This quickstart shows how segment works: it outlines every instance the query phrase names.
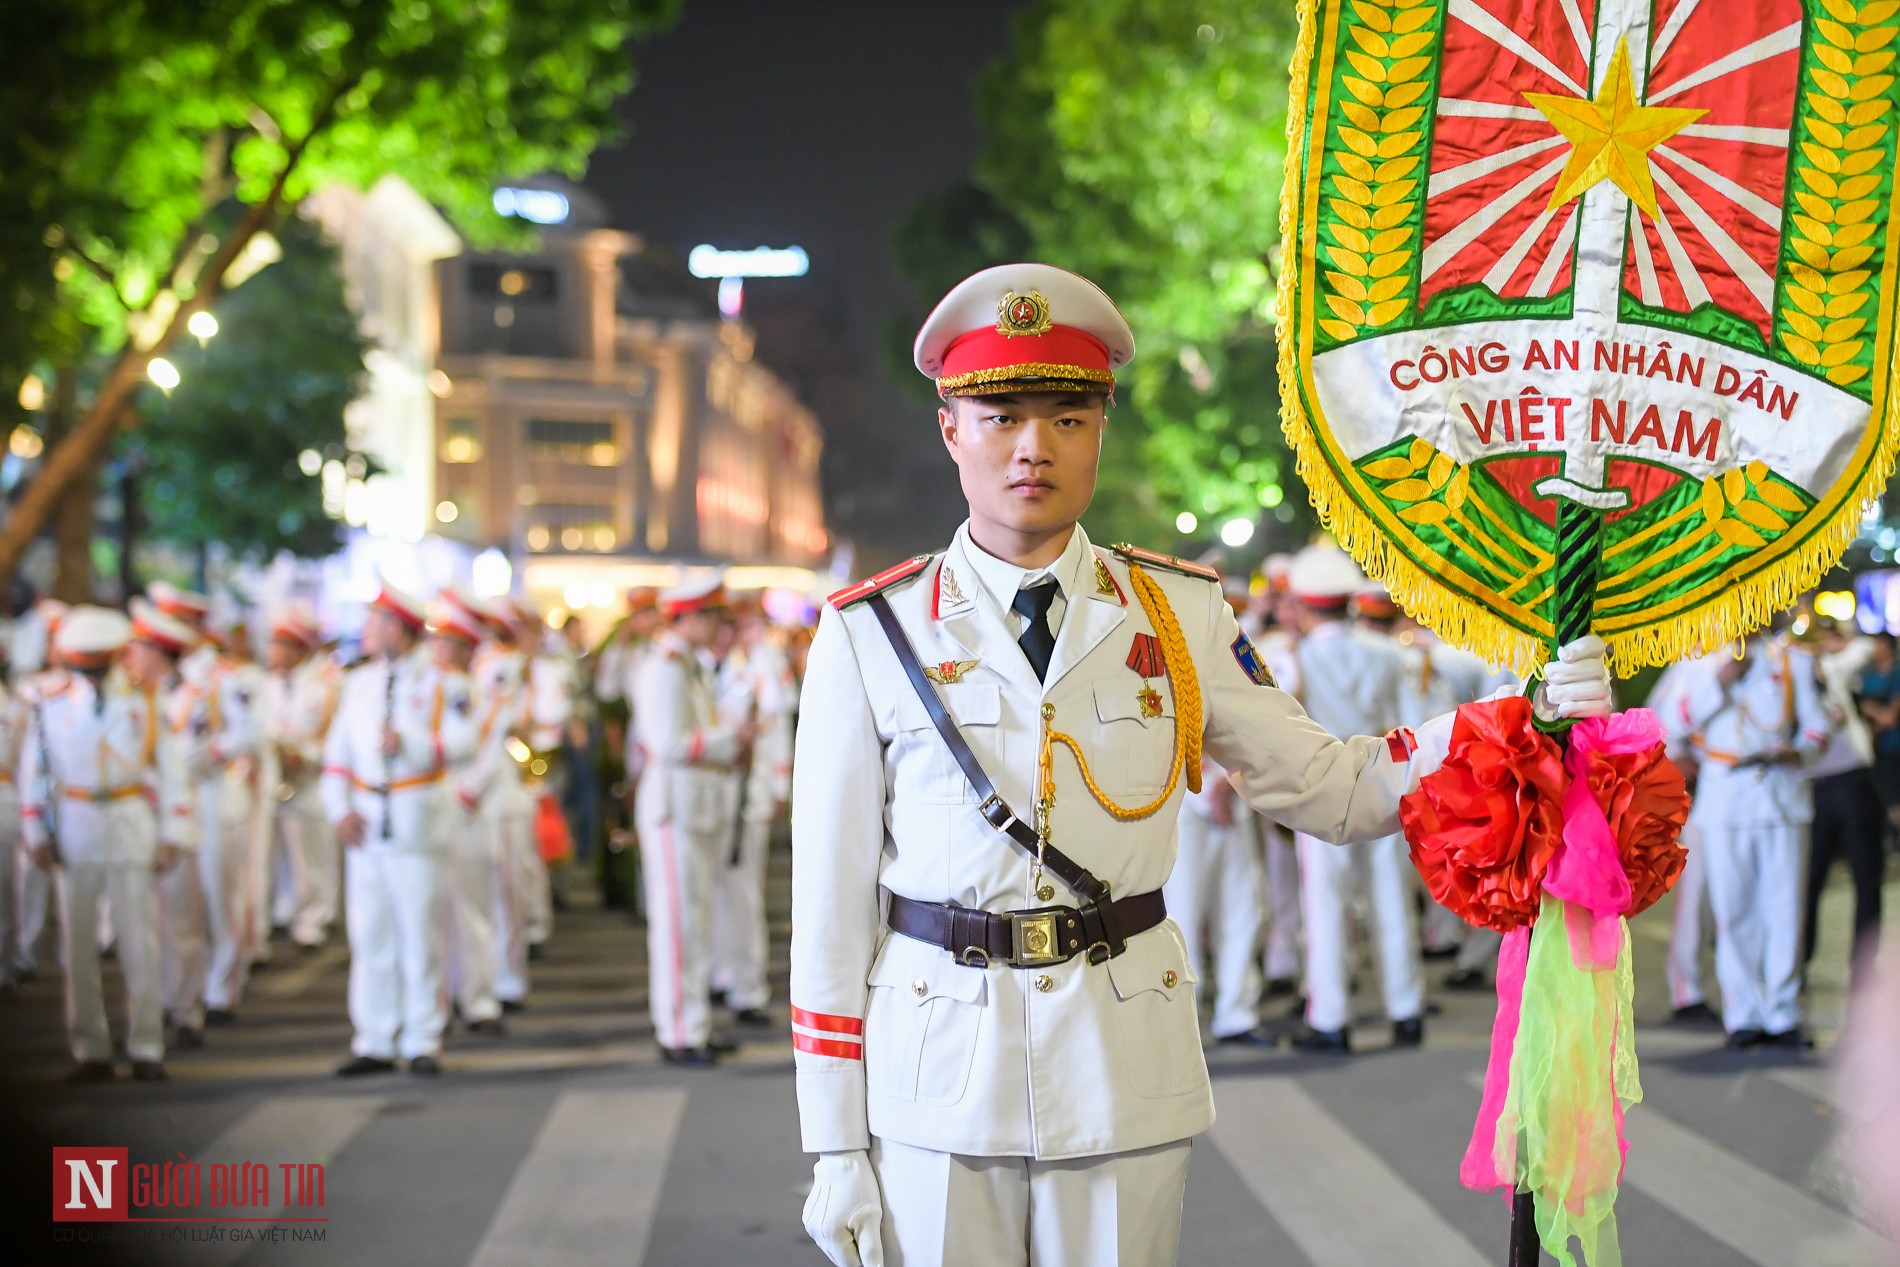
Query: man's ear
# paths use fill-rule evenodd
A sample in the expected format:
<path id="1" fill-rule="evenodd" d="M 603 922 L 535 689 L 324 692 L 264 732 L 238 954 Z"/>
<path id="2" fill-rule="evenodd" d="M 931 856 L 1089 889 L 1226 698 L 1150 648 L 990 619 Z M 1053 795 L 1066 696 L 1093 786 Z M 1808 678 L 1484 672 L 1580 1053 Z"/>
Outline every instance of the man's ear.
<path id="1" fill-rule="evenodd" d="M 953 460 L 958 458 L 958 423 L 954 405 L 946 401 L 938 410 L 938 419 L 941 437 L 946 448 Z"/>

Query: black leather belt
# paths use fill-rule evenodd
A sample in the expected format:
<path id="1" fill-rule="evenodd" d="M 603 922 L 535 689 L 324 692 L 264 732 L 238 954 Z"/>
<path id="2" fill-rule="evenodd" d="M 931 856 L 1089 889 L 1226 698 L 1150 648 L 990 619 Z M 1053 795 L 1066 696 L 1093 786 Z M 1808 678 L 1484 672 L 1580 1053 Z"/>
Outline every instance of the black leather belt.
<path id="1" fill-rule="evenodd" d="M 1157 926 L 1167 917 L 1162 891 L 1157 890 L 1121 899 L 1079 907 L 1056 906 L 1000 913 L 946 904 L 918 901 L 892 894 L 886 921 L 893 932 L 946 949 L 969 966 L 1005 965 L 1019 969 L 1062 963 L 1083 955 L 1092 963 L 1101 963 L 1125 950 L 1127 939 Z"/>

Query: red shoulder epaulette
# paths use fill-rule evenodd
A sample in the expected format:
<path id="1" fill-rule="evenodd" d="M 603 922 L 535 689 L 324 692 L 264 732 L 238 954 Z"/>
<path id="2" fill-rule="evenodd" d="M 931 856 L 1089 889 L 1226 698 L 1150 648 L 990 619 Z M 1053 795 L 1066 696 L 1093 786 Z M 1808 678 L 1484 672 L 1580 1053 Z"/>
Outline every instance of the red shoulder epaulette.
<path id="1" fill-rule="evenodd" d="M 1167 570 L 1217 583 L 1221 581 L 1220 574 L 1213 568 L 1125 543 L 1116 543 L 1110 548 L 1126 561 Z"/>
<path id="2" fill-rule="evenodd" d="M 836 609 L 842 610 L 922 571 L 935 556 L 924 554 L 912 558 L 885 570 L 867 579 L 833 593 L 827 601 Z"/>

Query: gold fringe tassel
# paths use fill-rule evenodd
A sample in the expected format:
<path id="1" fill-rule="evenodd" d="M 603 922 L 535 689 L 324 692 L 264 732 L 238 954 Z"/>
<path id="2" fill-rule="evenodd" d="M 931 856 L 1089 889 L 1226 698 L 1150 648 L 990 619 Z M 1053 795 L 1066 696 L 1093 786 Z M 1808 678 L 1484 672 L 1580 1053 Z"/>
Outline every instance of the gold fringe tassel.
<path id="1" fill-rule="evenodd" d="M 1275 306 L 1283 430 L 1321 523 L 1372 578 L 1384 583 L 1398 605 L 1443 638 L 1489 662 L 1527 677 L 1552 655 L 1550 644 L 1511 625 L 1485 607 L 1458 596 L 1405 555 L 1332 473 L 1304 405 L 1292 317 L 1301 259 L 1317 250 L 1317 227 L 1301 225 L 1313 241 L 1293 239 L 1296 209 L 1303 201 L 1309 129 L 1307 114 L 1311 69 L 1325 0 L 1302 0 L 1298 38 L 1290 71 L 1286 180 L 1279 213 L 1284 258 Z M 1853 493 L 1825 529 L 1795 553 L 1746 578 L 1730 582 L 1719 597 L 1685 614 L 1605 636 L 1612 670 L 1620 676 L 1710 651 L 1763 625 L 1821 582 L 1859 533 L 1862 507 L 1883 492 L 1900 452 L 1900 358 L 1890 355 L 1884 409 L 1870 424 L 1881 427 L 1876 453 L 1857 478 Z"/>

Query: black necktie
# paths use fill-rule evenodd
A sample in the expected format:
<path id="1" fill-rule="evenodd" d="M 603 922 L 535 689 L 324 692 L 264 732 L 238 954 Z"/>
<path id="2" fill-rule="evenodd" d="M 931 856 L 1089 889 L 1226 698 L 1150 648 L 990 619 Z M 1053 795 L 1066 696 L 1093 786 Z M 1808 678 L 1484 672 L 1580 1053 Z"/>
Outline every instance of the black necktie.
<path id="1" fill-rule="evenodd" d="M 1025 626 L 1017 641 L 1040 681 L 1044 678 L 1055 646 L 1055 637 L 1049 626 L 1047 616 L 1057 591 L 1057 582 L 1050 580 L 1017 591 L 1011 609 L 1025 619 Z"/>

